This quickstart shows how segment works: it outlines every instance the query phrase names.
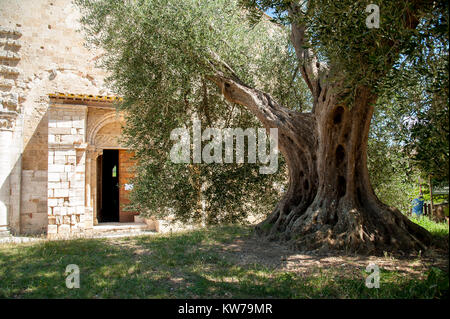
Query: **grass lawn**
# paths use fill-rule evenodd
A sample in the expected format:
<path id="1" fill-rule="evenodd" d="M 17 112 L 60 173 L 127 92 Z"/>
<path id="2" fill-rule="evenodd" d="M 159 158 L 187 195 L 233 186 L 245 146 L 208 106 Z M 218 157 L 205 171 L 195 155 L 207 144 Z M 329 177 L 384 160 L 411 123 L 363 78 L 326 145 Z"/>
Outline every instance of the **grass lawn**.
<path id="1" fill-rule="evenodd" d="M 410 218 L 412 221 L 426 229 L 431 233 L 433 237 L 437 239 L 437 240 L 447 238 L 448 240 L 449 232 L 449 225 L 445 222 L 438 223 L 432 220 L 427 216 L 423 216 L 419 218 L 413 217 Z"/>
<path id="2" fill-rule="evenodd" d="M 170 235 L 161 235 L 108 239 L 83 239 L 0 245 L 0 298 L 7 298 L 444 298 L 448 297 L 448 255 L 428 258 L 424 255 L 406 259 L 398 259 L 391 256 L 373 258 L 358 256 L 335 256 L 323 257 L 303 255 L 287 250 L 277 249 L 276 243 L 265 243 L 253 237 L 249 227 L 225 226 L 186 232 Z M 366 266 L 373 261 L 380 265 L 380 289 L 370 289 L 365 286 Z M 68 289 L 65 285 L 65 269 L 70 263 L 80 266 L 80 289 Z"/>

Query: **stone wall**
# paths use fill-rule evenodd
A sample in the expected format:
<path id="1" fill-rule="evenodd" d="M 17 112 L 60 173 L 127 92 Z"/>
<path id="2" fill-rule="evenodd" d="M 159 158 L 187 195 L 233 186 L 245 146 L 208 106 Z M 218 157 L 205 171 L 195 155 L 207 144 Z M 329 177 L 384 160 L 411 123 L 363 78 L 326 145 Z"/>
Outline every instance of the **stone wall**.
<path id="1" fill-rule="evenodd" d="M 114 95 L 104 84 L 105 72 L 95 65 L 101 57 L 102 51 L 86 49 L 78 20 L 81 14 L 70 0 L 0 0 L 0 234 L 9 228 L 14 233 L 47 233 L 51 235 L 73 233 L 91 229 L 95 223 L 97 183 L 96 160 L 104 148 L 124 149 L 116 138 L 121 132 L 124 117 L 117 114 L 111 105 L 91 108 L 86 105 L 54 104 L 49 97 L 50 93 L 69 93 L 87 95 Z M 122 155 L 125 169 L 122 173 L 122 188 L 129 180 L 130 176 L 127 170 L 133 165 L 129 155 Z M 122 201 L 126 204 L 128 192 L 123 189 L 120 194 Z M 122 215 L 129 219 L 133 216 L 121 207 Z"/>
<path id="2" fill-rule="evenodd" d="M 84 231 L 85 225 L 85 174 L 86 152 L 85 134 L 87 110 L 87 106 L 77 105 L 72 106 L 62 105 L 57 105 L 49 107 L 48 150 L 48 235 L 58 234 L 75 233 Z"/>
<path id="3" fill-rule="evenodd" d="M 114 95 L 102 84 L 106 73 L 95 66 L 96 62 L 101 55 L 101 51 L 89 50 L 83 46 L 84 41 L 78 21 L 80 14 L 70 0 L 0 0 L 0 223 L 0 232 L 7 223 L 13 232 L 42 232 L 46 214 L 43 210 L 46 199 L 41 195 L 47 181 L 42 177 L 46 169 L 48 157 L 42 155 L 45 149 L 42 145 L 47 138 L 47 125 L 45 125 L 49 104 L 49 93 L 63 92 L 68 93 L 102 95 Z"/>
<path id="4" fill-rule="evenodd" d="M 22 120 L 20 116 L 21 110 L 18 91 L 16 84 L 17 79 L 21 73 L 21 69 L 17 66 L 21 59 L 21 55 L 20 51 L 22 44 L 20 40 L 22 33 L 17 26 L 7 26 L 0 22 L 0 235 L 9 231 L 11 227 L 19 228 L 20 222 L 20 190 L 21 152 L 22 138 L 21 134 L 22 128 Z"/>
<path id="5" fill-rule="evenodd" d="M 21 233 L 32 234 L 46 232 L 48 223 L 47 212 L 47 195 L 48 143 L 48 112 L 42 118 L 38 125 L 35 133 L 30 140 L 23 153 L 22 162 L 22 185 L 20 201 L 21 212 L 20 217 Z"/>

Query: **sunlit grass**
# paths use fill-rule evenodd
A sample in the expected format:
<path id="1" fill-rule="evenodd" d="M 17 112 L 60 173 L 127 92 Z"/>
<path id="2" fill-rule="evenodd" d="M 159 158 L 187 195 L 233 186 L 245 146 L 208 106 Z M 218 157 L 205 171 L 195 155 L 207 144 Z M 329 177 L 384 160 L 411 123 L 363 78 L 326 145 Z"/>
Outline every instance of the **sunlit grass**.
<path id="1" fill-rule="evenodd" d="M 32 243 L 17 245 L 0 245 L 0 297 L 5 298 L 441 298 L 448 295 L 448 273 L 436 268 L 427 271 L 419 280 L 417 276 L 408 276 L 398 271 L 381 270 L 380 289 L 370 289 L 365 286 L 366 273 L 364 268 L 355 267 L 355 271 L 348 273 L 331 267 L 326 269 L 314 268 L 309 271 L 307 276 L 303 274 L 276 270 L 266 266 L 257 264 L 242 265 L 220 253 L 216 245 L 227 245 L 237 238 L 245 239 L 250 233 L 249 227 L 216 227 L 170 235 L 144 236 L 117 240 L 99 239 L 83 239 Z M 65 285 L 65 269 L 68 264 L 77 264 L 80 269 L 80 289 L 68 289 Z"/>
<path id="2" fill-rule="evenodd" d="M 417 224 L 428 230 L 433 236 L 438 238 L 441 237 L 448 237 L 449 235 L 449 224 L 446 222 L 436 222 L 432 220 L 427 216 L 423 216 L 419 218 L 415 217 L 411 217 L 410 219 Z"/>

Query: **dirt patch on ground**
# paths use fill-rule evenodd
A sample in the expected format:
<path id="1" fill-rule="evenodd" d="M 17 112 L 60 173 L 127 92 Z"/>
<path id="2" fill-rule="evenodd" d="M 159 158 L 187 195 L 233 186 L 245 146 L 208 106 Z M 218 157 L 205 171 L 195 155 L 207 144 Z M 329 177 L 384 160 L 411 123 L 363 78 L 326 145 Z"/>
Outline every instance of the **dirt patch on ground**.
<path id="1" fill-rule="evenodd" d="M 330 269 L 341 269 L 345 272 L 357 269 L 365 269 L 369 264 L 373 263 L 386 270 L 394 271 L 412 275 L 421 275 L 432 267 L 437 267 L 444 271 L 448 272 L 449 262 L 448 252 L 436 249 L 427 251 L 425 254 L 412 256 L 403 257 L 387 255 L 382 257 L 376 256 L 347 255 L 335 254 L 331 253 L 327 255 L 317 255 L 297 252 L 285 246 L 278 242 L 273 242 L 265 240 L 259 237 L 251 236 L 247 238 L 239 238 L 228 244 L 219 244 L 215 246 L 215 250 L 234 262 L 239 265 L 259 264 L 269 268 L 275 271 L 286 271 L 304 274 L 306 275 L 313 270 L 317 270 L 317 268 Z"/>
<path id="2" fill-rule="evenodd" d="M 394 256 L 386 254 L 385 256 L 346 255 L 341 253 L 330 253 L 326 255 L 321 255 L 296 251 L 279 242 L 266 240 L 255 235 L 243 235 L 227 243 L 214 242 L 204 242 L 188 248 L 184 253 L 188 254 L 195 250 L 207 253 L 217 253 L 223 258 L 239 266 L 258 265 L 265 267 L 274 272 L 291 272 L 306 276 L 316 273 L 318 269 L 337 271 L 343 275 L 348 275 L 358 273 L 372 263 L 385 270 L 404 274 L 411 277 L 422 278 L 432 266 L 448 272 L 449 267 L 449 259 L 448 250 L 440 249 L 431 249 L 419 255 L 401 256 Z M 150 256 L 158 253 L 148 246 L 129 239 L 115 238 L 108 241 L 111 245 L 131 250 L 136 257 Z"/>

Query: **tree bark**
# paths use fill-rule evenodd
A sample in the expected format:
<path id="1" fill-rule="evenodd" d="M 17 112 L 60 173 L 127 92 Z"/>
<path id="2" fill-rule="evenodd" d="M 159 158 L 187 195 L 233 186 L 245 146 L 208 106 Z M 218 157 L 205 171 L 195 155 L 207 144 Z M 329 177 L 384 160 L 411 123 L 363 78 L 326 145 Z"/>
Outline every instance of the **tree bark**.
<path id="1" fill-rule="evenodd" d="M 337 104 L 336 88 L 323 86 L 313 113 L 298 113 L 278 105 L 269 95 L 244 85 L 237 80 L 218 75 L 211 79 L 219 86 L 226 99 L 232 102 L 244 105 L 259 118 L 266 128 L 276 127 L 279 131 L 279 149 L 285 158 L 289 173 L 289 187 L 284 196 L 267 219 L 256 227 L 258 233 L 274 240 L 287 240 L 298 249 L 325 252 L 333 250 L 373 254 L 398 251 L 406 252 L 424 250 L 431 241 L 430 233 L 412 222 L 399 211 L 382 203 L 376 196 L 371 186 L 367 166 L 367 142 L 376 96 L 372 95 L 370 89 L 362 87 L 358 89 L 355 104 L 349 107 Z"/>
<path id="2" fill-rule="evenodd" d="M 314 130 L 304 124 L 296 124 L 290 134 L 282 133 L 279 141 L 280 149 L 287 161 L 289 172 L 289 187 L 285 195 L 268 218 L 256 227 L 258 232 L 272 239 L 289 240 L 297 249 L 324 252 L 336 250 L 372 254 L 378 254 L 387 251 L 404 252 L 425 250 L 431 239 L 427 231 L 412 222 L 399 211 L 382 203 L 376 196 L 371 186 L 367 166 L 367 145 L 370 122 L 373 112 L 373 103 L 375 99 L 367 88 L 359 88 L 354 106 L 350 108 L 336 103 L 336 98 L 330 93 L 322 92 L 314 113 Z"/>
<path id="3" fill-rule="evenodd" d="M 372 254 L 387 252 L 407 252 L 425 250 L 431 242 L 431 236 L 426 230 L 412 222 L 397 209 L 385 205 L 376 196 L 371 186 L 367 166 L 367 146 L 370 124 L 376 98 L 369 87 L 355 87 L 356 97 L 352 105 L 341 105 L 339 97 L 343 92 L 340 83 L 330 83 L 326 80 L 332 71 L 326 64 L 319 63 L 312 50 L 305 45 L 304 28 L 293 20 L 291 39 L 299 61 L 302 74 L 313 96 L 313 108 L 311 113 L 299 113 L 280 106 L 267 94 L 242 83 L 229 66 L 222 62 L 214 54 L 211 64 L 215 75 L 208 78 L 216 83 L 227 100 L 244 106 L 256 116 L 267 129 L 278 128 L 279 149 L 285 158 L 289 174 L 289 188 L 268 218 L 256 227 L 258 233 L 272 239 L 288 240 L 296 249 L 324 252 L 334 250 Z M 294 17 L 299 11 L 294 5 L 289 12 Z M 417 23 L 417 18 L 415 23 L 406 26 L 413 28 Z"/>

